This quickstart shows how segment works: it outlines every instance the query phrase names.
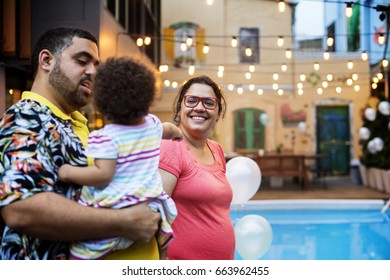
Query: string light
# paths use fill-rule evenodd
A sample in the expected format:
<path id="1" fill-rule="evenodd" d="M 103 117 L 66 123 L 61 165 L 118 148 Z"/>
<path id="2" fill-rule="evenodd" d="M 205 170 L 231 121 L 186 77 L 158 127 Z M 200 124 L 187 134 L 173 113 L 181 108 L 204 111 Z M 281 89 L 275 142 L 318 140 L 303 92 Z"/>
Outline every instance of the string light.
<path id="1" fill-rule="evenodd" d="M 233 35 L 231 42 L 231 46 L 235 48 L 236 46 L 237 48 L 238 43 L 237 38 L 234 36 Z"/>
<path id="2" fill-rule="evenodd" d="M 151 43 L 151 37 L 147 36 L 146 36 L 144 40 L 144 44 L 146 45 L 150 45 Z"/>
<path id="3" fill-rule="evenodd" d="M 279 75 L 276 73 L 273 74 L 273 78 L 276 82 L 279 78 Z"/>
<path id="4" fill-rule="evenodd" d="M 250 64 L 249 67 L 249 71 L 253 73 L 255 70 L 255 66 L 252 64 Z"/>
<path id="5" fill-rule="evenodd" d="M 378 44 L 383 45 L 385 43 L 385 39 L 384 32 L 383 34 L 382 32 L 378 34 L 378 40 L 377 38 Z"/>
<path id="6" fill-rule="evenodd" d="M 258 89 L 257 92 L 258 95 L 261 95 L 265 92 L 261 89 Z"/>
<path id="7" fill-rule="evenodd" d="M 327 46 L 329 47 L 333 46 L 334 42 L 334 41 L 333 37 L 330 36 L 328 37 L 326 43 L 327 41 Z"/>
<path id="8" fill-rule="evenodd" d="M 330 55 L 328 51 L 325 51 L 323 54 L 324 60 L 329 60 L 330 56 Z"/>
<path id="9" fill-rule="evenodd" d="M 205 44 L 203 48 L 203 53 L 206 54 L 209 52 L 209 45 L 207 44 Z"/>
<path id="10" fill-rule="evenodd" d="M 190 45 L 191 47 L 193 43 L 193 39 L 192 36 L 188 36 L 186 40 L 186 44 L 189 48 Z"/>
<path id="11" fill-rule="evenodd" d="M 368 55 L 366 51 L 364 51 L 361 53 L 361 57 L 363 61 L 367 61 L 368 59 Z"/>
<path id="12" fill-rule="evenodd" d="M 352 2 L 348 2 L 346 3 L 345 16 L 349 18 L 352 16 L 353 12 L 352 8 L 353 4 Z"/>
<path id="13" fill-rule="evenodd" d="M 388 66 L 389 62 L 387 59 L 383 59 L 382 62 L 382 66 L 385 68 Z"/>
<path id="14" fill-rule="evenodd" d="M 354 66 L 352 61 L 348 61 L 347 66 L 347 68 L 351 70 L 352 68 L 353 70 L 353 66 Z"/>
<path id="15" fill-rule="evenodd" d="M 314 68 L 317 72 L 319 70 L 320 66 L 318 62 L 315 62 L 314 64 Z"/>
<path id="16" fill-rule="evenodd" d="M 284 12 L 286 8 L 286 5 L 284 0 L 279 0 L 278 3 L 278 8 L 279 12 Z"/>
<path id="17" fill-rule="evenodd" d="M 136 41 L 136 45 L 139 47 L 143 46 L 143 39 L 142 38 L 138 38 Z"/>
<path id="18" fill-rule="evenodd" d="M 341 87 L 336 87 L 336 89 L 335 89 L 337 93 L 341 93 L 342 91 Z"/>
<path id="19" fill-rule="evenodd" d="M 245 55 L 249 57 L 252 56 L 252 49 L 248 47 L 245 49 Z"/>
<path id="20" fill-rule="evenodd" d="M 287 59 L 291 59 L 292 57 L 292 53 L 291 49 L 287 49 L 285 53 L 285 55 Z"/>
<path id="21" fill-rule="evenodd" d="M 283 36 L 278 36 L 277 44 L 280 48 L 281 47 L 284 45 L 284 40 Z"/>

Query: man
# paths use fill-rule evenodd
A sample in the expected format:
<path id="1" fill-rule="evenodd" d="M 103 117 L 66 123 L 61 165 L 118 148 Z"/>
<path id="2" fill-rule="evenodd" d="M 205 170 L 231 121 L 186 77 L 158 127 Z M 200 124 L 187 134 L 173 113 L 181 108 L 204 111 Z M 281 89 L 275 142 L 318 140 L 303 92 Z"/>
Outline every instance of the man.
<path id="1" fill-rule="evenodd" d="M 85 30 L 62 27 L 47 31 L 38 41 L 32 55 L 32 66 L 34 81 L 30 92 L 24 92 L 21 100 L 7 110 L 0 121 L 0 242 L 0 259 L 67 259 L 69 252 L 69 245 L 71 240 L 94 239 L 121 236 L 147 245 L 137 247 L 144 255 L 134 254 L 129 257 L 148 259 L 156 246 L 151 242 L 158 227 L 159 214 L 150 210 L 146 203 L 120 210 L 99 209 L 78 205 L 77 200 L 81 186 L 66 184 L 58 181 L 57 172 L 61 164 L 87 165 L 84 149 L 88 134 L 86 120 L 77 110 L 88 103 L 91 96 L 92 82 L 99 62 L 98 45 L 96 38 Z"/>

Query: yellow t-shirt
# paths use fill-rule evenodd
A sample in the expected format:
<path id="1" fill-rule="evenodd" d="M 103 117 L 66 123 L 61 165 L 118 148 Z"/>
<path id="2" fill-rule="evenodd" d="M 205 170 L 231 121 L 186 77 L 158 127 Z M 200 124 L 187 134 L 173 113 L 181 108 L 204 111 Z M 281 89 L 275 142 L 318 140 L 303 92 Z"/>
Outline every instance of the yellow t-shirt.
<path id="1" fill-rule="evenodd" d="M 76 111 L 72 112 L 70 116 L 61 111 L 61 110 L 47 99 L 40 95 L 36 93 L 29 91 L 25 91 L 22 95 L 22 99 L 28 99 L 33 100 L 45 105 L 59 118 L 70 122 L 72 126 L 74 131 L 81 141 L 86 148 L 89 131 L 87 124 L 87 120 L 80 112 Z M 122 260 L 155 260 L 159 259 L 159 255 L 157 243 L 155 239 L 148 244 L 144 244 L 139 246 L 130 247 L 124 250 L 118 251 L 108 256 L 106 259 L 115 260 L 115 259 Z M 93 164 L 93 159 L 88 158 L 88 164 Z"/>

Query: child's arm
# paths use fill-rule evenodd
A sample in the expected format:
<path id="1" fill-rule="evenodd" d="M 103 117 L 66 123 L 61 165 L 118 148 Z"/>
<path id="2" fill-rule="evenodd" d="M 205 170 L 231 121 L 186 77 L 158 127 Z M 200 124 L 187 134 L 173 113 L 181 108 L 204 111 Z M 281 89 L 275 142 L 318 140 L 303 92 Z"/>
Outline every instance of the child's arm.
<path id="1" fill-rule="evenodd" d="M 61 181 L 69 182 L 81 185 L 85 185 L 99 187 L 104 186 L 110 182 L 114 176 L 115 172 L 116 164 L 116 159 L 95 159 L 95 165 L 91 166 L 82 167 L 78 166 L 72 166 L 68 164 L 65 164 L 61 166 L 58 172 L 58 176 Z"/>
<path id="2" fill-rule="evenodd" d="M 172 123 L 167 122 L 163 122 L 162 124 L 163 128 L 163 132 L 162 137 L 164 139 L 171 139 L 175 140 L 180 141 L 183 139 L 183 134 L 179 128 Z"/>

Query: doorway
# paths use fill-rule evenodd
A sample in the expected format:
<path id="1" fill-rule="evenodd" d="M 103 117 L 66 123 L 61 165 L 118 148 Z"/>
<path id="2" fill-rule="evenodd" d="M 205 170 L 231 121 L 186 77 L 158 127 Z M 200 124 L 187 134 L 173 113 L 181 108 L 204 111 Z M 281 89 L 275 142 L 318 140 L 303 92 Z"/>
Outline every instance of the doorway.
<path id="1" fill-rule="evenodd" d="M 350 152 L 350 132 L 349 109 L 348 105 L 322 105 L 316 107 L 316 127 L 317 149 L 317 153 L 326 155 L 321 161 L 322 170 L 326 172 L 327 175 L 332 175 L 337 176 L 349 174 Z"/>

